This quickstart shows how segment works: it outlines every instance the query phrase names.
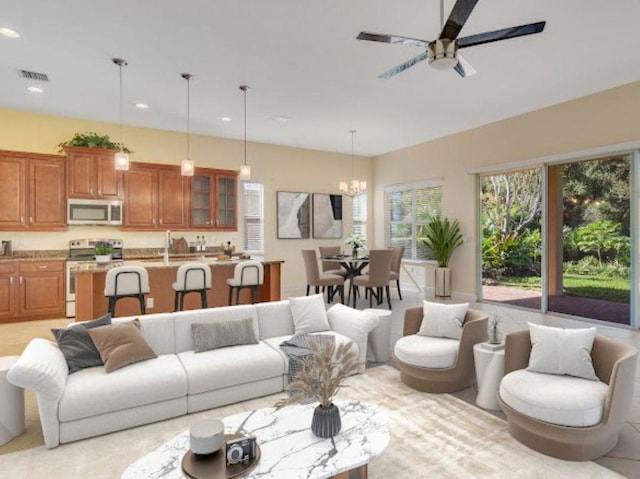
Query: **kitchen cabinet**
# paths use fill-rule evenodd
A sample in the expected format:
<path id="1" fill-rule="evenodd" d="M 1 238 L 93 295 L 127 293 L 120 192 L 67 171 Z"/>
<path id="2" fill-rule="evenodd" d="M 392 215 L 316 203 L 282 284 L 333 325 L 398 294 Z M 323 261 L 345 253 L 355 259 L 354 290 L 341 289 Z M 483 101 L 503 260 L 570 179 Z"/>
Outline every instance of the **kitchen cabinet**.
<path id="1" fill-rule="evenodd" d="M 64 261 L 9 261 L 0 263 L 0 322 L 20 321 L 42 319 L 63 318 L 65 313 L 64 280 Z"/>
<path id="2" fill-rule="evenodd" d="M 187 218 L 189 199 L 189 177 L 181 176 L 179 167 L 135 163 L 124 176 L 124 209 L 123 228 L 134 230 L 163 229 L 185 229 L 189 226 Z"/>
<path id="3" fill-rule="evenodd" d="M 123 182 L 123 172 L 114 169 L 114 150 L 94 148 L 70 147 L 65 147 L 64 150 L 67 156 L 67 189 L 69 198 L 118 199 L 122 198 Z"/>
<path id="4" fill-rule="evenodd" d="M 0 230 L 21 230 L 25 229 L 47 231 L 66 230 L 66 207 L 65 164 L 64 158 L 59 156 L 5 151 L 0 151 L 0 177 L 2 181 L 0 185 Z"/>
<path id="5" fill-rule="evenodd" d="M 237 172 L 228 170 L 217 170 L 198 168 L 192 180 L 191 189 L 191 209 L 189 217 L 189 224 L 191 229 L 204 229 L 214 231 L 237 231 Z"/>

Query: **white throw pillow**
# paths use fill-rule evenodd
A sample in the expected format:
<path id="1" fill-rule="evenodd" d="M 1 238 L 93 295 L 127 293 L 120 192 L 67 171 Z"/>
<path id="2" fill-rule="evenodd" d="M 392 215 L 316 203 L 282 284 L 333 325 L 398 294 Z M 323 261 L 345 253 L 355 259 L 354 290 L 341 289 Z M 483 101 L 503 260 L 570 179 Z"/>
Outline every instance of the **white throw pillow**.
<path id="1" fill-rule="evenodd" d="M 326 331 L 331 329 L 327 317 L 322 294 L 300 297 L 289 297 L 291 313 L 293 318 L 295 334 L 299 334 Z"/>
<path id="2" fill-rule="evenodd" d="M 591 352 L 596 332 L 596 327 L 581 329 L 565 329 L 540 325 L 529 323 L 532 347 L 527 371 L 562 375 L 566 375 L 595 380 L 599 380 L 593 368 Z"/>
<path id="3" fill-rule="evenodd" d="M 380 320 L 378 316 L 374 314 L 353 309 L 338 302 L 327 311 L 328 320 L 332 330 L 352 340 L 358 346 L 359 352 L 359 356 L 358 361 L 363 364 L 366 362 L 368 338 L 369 332 L 375 328 Z"/>
<path id="4" fill-rule="evenodd" d="M 436 337 L 443 337 L 455 339 L 460 339 L 462 334 L 462 329 L 466 314 L 469 307 L 469 303 L 454 304 L 432 303 L 434 302 L 423 301 L 423 307 L 424 315 L 418 335 Z"/>

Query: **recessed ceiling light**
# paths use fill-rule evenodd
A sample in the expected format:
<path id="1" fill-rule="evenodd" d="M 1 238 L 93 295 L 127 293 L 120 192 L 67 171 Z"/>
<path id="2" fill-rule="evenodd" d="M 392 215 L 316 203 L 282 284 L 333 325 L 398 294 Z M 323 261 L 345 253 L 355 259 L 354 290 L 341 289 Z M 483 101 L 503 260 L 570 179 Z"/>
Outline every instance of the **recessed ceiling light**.
<path id="1" fill-rule="evenodd" d="M 291 117 L 287 115 L 274 115 L 270 118 L 273 120 L 280 123 L 286 123 L 291 120 Z"/>
<path id="2" fill-rule="evenodd" d="M 229 117 L 222 117 L 220 120 L 224 122 L 230 122 L 233 120 Z"/>
<path id="3" fill-rule="evenodd" d="M 0 27 L 0 34 L 6 37 L 11 38 L 19 38 L 20 34 L 18 32 L 7 27 Z"/>
<path id="4" fill-rule="evenodd" d="M 139 102 L 138 102 L 136 103 L 135 104 L 136 108 L 143 109 L 145 110 L 149 108 L 149 106 L 147 104 Z"/>
<path id="5" fill-rule="evenodd" d="M 42 88 L 34 86 L 31 86 L 27 87 L 27 90 L 32 93 L 35 93 L 39 94 L 44 92 L 44 90 Z"/>

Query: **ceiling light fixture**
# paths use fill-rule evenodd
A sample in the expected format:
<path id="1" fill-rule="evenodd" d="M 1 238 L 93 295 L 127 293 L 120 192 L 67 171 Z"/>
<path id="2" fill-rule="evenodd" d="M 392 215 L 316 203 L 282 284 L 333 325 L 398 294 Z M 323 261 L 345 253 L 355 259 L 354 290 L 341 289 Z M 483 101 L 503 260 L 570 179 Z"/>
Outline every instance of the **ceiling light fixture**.
<path id="1" fill-rule="evenodd" d="M 43 93 L 44 91 L 43 89 L 35 86 L 30 86 L 26 88 L 29 92 L 39 94 Z"/>
<path id="2" fill-rule="evenodd" d="M 135 103 L 136 108 L 145 110 L 149 108 L 149 105 L 146 104 L 141 102 L 136 102 L 138 103 Z"/>
<path id="3" fill-rule="evenodd" d="M 11 38 L 20 38 L 20 34 L 16 31 L 7 27 L 0 27 L 0 34 L 6 37 Z"/>
<path id="4" fill-rule="evenodd" d="M 339 188 L 341 193 L 347 196 L 352 197 L 360 193 L 366 192 L 366 182 L 354 179 L 354 138 L 357 130 L 350 130 L 349 132 L 351 135 L 351 179 L 350 183 L 344 182 L 339 182 Z"/>
<path id="5" fill-rule="evenodd" d="M 246 93 L 249 88 L 246 84 L 239 87 L 243 92 L 244 96 L 244 159 L 243 163 L 240 168 L 240 172 L 239 177 L 240 180 L 251 180 L 251 169 L 250 165 L 247 165 L 247 157 L 246 153 L 247 147 L 247 137 L 246 133 L 247 129 L 246 125 L 247 125 Z"/>
<path id="6" fill-rule="evenodd" d="M 181 160 L 181 176 L 194 176 L 194 162 L 190 158 L 190 81 L 194 76 L 188 73 L 184 73 L 180 75 L 187 81 L 187 152 L 186 159 Z"/>
<path id="7" fill-rule="evenodd" d="M 228 122 L 227 123 L 232 121 L 232 118 L 228 117 L 222 117 L 220 120 L 224 122 Z"/>
<path id="8" fill-rule="evenodd" d="M 118 170 L 125 171 L 129 169 L 129 154 L 124 150 L 123 143 L 123 99 L 122 68 L 128 64 L 124 59 L 114 58 L 111 61 L 119 67 L 119 85 L 120 105 L 119 109 L 120 131 L 120 144 L 119 142 L 120 149 L 114 156 L 114 161 L 115 169 Z"/>

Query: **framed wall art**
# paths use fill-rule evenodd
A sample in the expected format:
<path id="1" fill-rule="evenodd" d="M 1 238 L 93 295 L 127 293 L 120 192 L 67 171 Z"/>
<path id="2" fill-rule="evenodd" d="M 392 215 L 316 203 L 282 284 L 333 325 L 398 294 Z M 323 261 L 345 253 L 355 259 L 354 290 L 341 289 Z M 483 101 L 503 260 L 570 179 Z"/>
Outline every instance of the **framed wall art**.
<path id="1" fill-rule="evenodd" d="M 310 193 L 286 192 L 279 191 L 277 194 L 277 212 L 278 224 L 277 235 L 278 239 L 305 239 L 310 238 Z"/>
<path id="2" fill-rule="evenodd" d="M 326 194 L 313 193 L 313 238 L 342 238 L 342 195 Z"/>

